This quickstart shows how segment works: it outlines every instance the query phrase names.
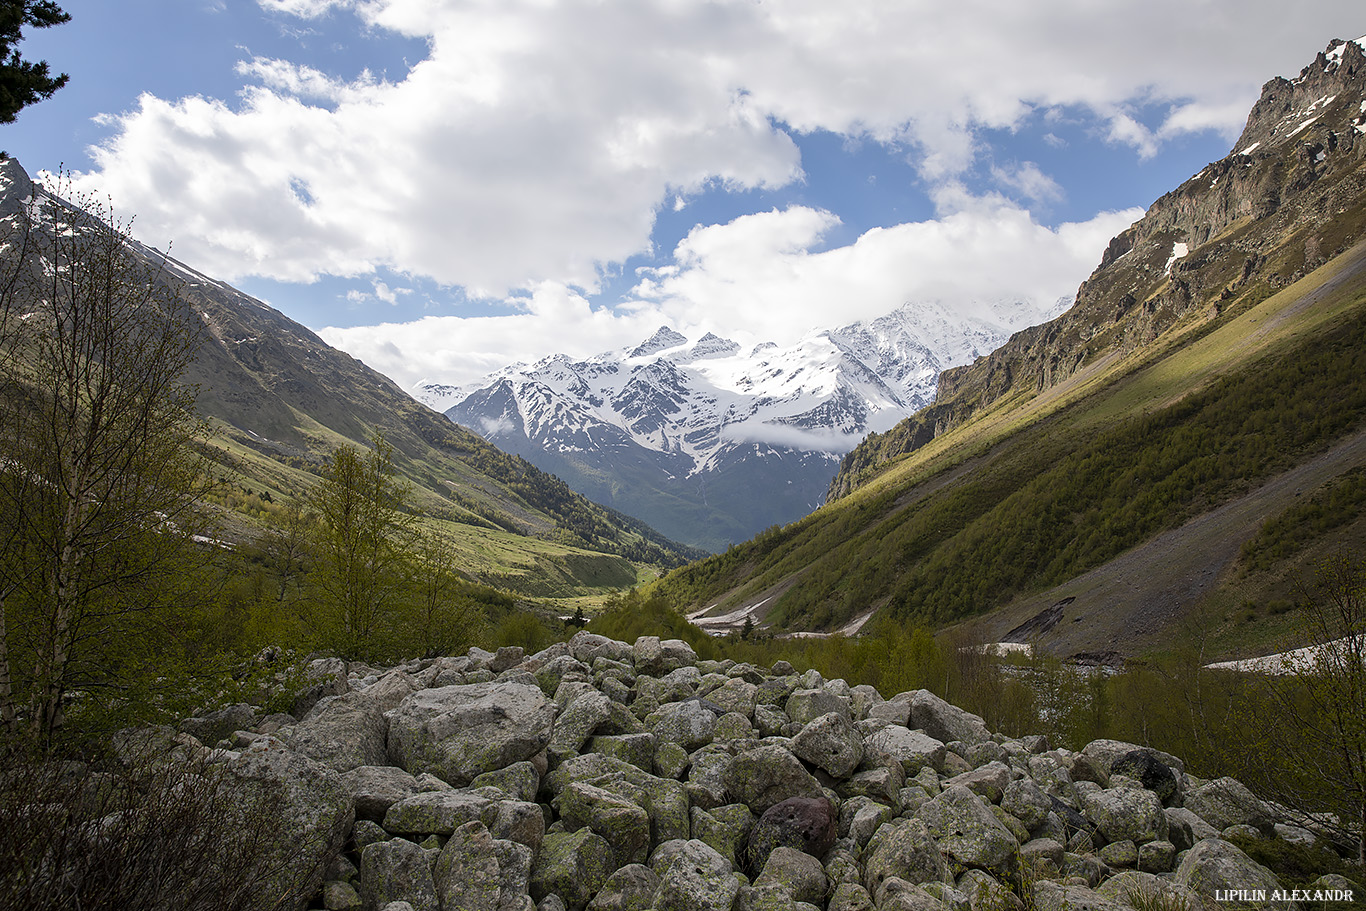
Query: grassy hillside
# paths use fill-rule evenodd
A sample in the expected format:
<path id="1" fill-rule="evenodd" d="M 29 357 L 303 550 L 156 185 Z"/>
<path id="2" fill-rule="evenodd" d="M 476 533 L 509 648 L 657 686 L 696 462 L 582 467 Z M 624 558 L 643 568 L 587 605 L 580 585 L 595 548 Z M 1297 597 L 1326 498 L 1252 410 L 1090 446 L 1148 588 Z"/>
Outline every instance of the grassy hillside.
<path id="1" fill-rule="evenodd" d="M 1126 355 L 1098 358 L 1042 395 L 1015 390 L 953 429 L 888 462 L 861 487 L 800 522 L 767 533 L 714 559 L 675 571 L 660 583 L 660 592 L 686 605 L 736 607 L 763 601 L 771 625 L 830 630 L 875 607 L 902 622 L 944 625 L 984 614 L 980 635 L 996 639 L 1058 601 L 1072 598 L 1050 636 L 1061 651 L 1131 650 L 1152 645 L 1160 630 L 1199 602 L 1232 599 L 1244 624 L 1251 605 L 1284 599 L 1291 575 L 1316 554 L 1363 537 L 1354 448 L 1330 464 L 1317 483 L 1284 505 L 1269 501 L 1229 544 L 1227 558 L 1180 569 L 1221 580 L 1160 604 L 1158 619 L 1122 604 L 1127 596 L 1143 604 L 1153 593 L 1106 589 L 1104 603 L 1065 592 L 1067 583 L 1109 564 L 1121 555 L 1243 498 L 1363 432 L 1366 396 L 1366 247 L 1359 246 L 1281 291 L 1254 283 L 1214 314 L 1199 310 L 1170 329 L 1159 343 Z M 1277 632 L 1269 622 L 1261 633 L 1229 636 L 1229 648 L 1248 647 Z M 1236 599 L 1221 589 L 1237 586 Z"/>

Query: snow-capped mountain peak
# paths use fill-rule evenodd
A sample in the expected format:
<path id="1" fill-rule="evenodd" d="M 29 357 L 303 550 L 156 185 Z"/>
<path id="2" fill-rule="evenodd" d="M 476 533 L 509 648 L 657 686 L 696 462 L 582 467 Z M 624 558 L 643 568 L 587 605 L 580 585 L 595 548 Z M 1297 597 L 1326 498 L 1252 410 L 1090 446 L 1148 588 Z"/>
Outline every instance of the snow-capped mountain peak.
<path id="1" fill-rule="evenodd" d="M 1052 316 L 1023 303 L 971 308 L 991 314 L 985 317 L 936 303 L 903 306 L 884 316 L 814 333 L 788 346 L 765 341 L 746 352 L 734 341 L 709 332 L 694 341 L 669 326 L 662 327 L 638 345 L 577 360 L 561 354 L 505 368 L 471 387 L 457 388 L 434 381 L 420 383 L 414 395 L 501 446 L 558 475 L 582 493 L 632 513 L 679 540 L 711 547 L 718 542 L 711 532 L 687 533 L 657 509 L 676 509 L 692 518 L 731 509 L 742 513 L 740 532 L 745 538 L 777 521 L 792 521 L 819 504 L 838 459 L 872 431 L 884 431 L 932 400 L 939 372 L 993 351 L 1014 331 Z M 765 488 L 776 503 L 756 504 L 750 498 Z M 735 488 L 729 496 L 715 496 L 722 477 Z M 631 485 L 643 485 L 654 493 L 628 490 Z"/>

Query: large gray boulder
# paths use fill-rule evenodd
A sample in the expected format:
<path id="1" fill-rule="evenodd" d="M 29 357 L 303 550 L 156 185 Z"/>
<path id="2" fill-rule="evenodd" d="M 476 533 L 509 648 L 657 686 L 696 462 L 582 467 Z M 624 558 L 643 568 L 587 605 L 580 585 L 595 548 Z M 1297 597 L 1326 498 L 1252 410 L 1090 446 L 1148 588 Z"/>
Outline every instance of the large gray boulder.
<path id="1" fill-rule="evenodd" d="M 1161 801 L 1154 792 L 1145 789 L 1129 787 L 1083 792 L 1080 797 L 1084 813 L 1096 826 L 1107 841 L 1131 841 L 1138 844 L 1167 839 L 1168 823 Z"/>
<path id="2" fill-rule="evenodd" d="M 565 759 L 578 754 L 585 743 L 598 727 L 611 717 L 612 700 L 601 692 L 590 690 L 572 701 L 557 718 L 548 746 L 548 756 L 551 763 L 556 765 Z"/>
<path id="3" fill-rule="evenodd" d="M 787 893 L 792 901 L 805 902 L 823 907 L 829 890 L 829 883 L 820 860 L 807 853 L 792 848 L 779 846 L 771 852 L 760 874 L 753 883 L 756 888 L 773 885 Z"/>
<path id="4" fill-rule="evenodd" d="M 659 742 L 672 742 L 691 752 L 711 742 L 717 725 L 718 714 L 705 706 L 700 700 L 688 699 L 682 701 L 667 703 L 645 718 L 645 725 L 655 736 Z"/>
<path id="5" fill-rule="evenodd" d="M 588 906 L 588 911 L 649 911 L 660 877 L 646 866 L 639 864 L 629 864 L 614 871 Z"/>
<path id="6" fill-rule="evenodd" d="M 1208 901 L 1215 901 L 1217 892 L 1240 889 L 1242 895 L 1251 895 L 1261 890 L 1262 899 L 1249 907 L 1270 909 L 1288 909 L 1295 906 L 1291 901 L 1272 901 L 1272 893 L 1281 888 L 1279 881 L 1270 870 L 1257 863 L 1233 844 L 1218 838 L 1208 838 L 1200 841 L 1185 854 L 1175 873 L 1174 879 L 1177 884 L 1188 887 Z"/>
<path id="7" fill-rule="evenodd" d="M 705 843 L 694 839 L 680 844 L 659 874 L 660 882 L 653 899 L 653 908 L 657 911 L 730 911 L 740 888 L 740 884 L 727 860 Z"/>
<path id="8" fill-rule="evenodd" d="M 793 722 L 804 725 L 822 715 L 832 712 L 843 715 L 848 720 L 851 716 L 849 698 L 835 694 L 826 689 L 798 689 L 789 696 L 784 707 L 786 713 Z"/>
<path id="9" fill-rule="evenodd" d="M 922 689 L 893 697 L 893 701 L 909 701 L 911 708 L 910 727 L 922 730 L 931 737 L 945 742 L 960 741 L 971 744 L 984 742 L 991 739 L 991 735 L 981 717 L 954 706 L 927 690 Z"/>
<path id="10" fill-rule="evenodd" d="M 914 816 L 922 821 L 942 851 L 966 867 L 986 869 L 1002 869 L 1012 862 L 1019 849 L 1019 842 L 994 814 L 989 806 L 974 793 L 962 787 L 949 787 L 920 807 Z"/>
<path id="11" fill-rule="evenodd" d="M 706 699 L 728 712 L 735 712 L 752 719 L 757 702 L 758 687 L 754 683 L 739 677 L 733 677 L 724 684 L 706 694 Z"/>
<path id="12" fill-rule="evenodd" d="M 420 793 L 394 803 L 385 814 L 383 826 L 387 832 L 420 838 L 430 835 L 449 836 L 459 827 L 473 821 L 480 821 L 497 837 L 519 842 L 534 850 L 539 846 L 544 834 L 544 817 L 538 804 L 504 798 L 499 791 L 488 789 L 477 791 L 455 789 Z"/>
<path id="13" fill-rule="evenodd" d="M 379 909 L 394 901 L 406 901 L 417 911 L 441 911 L 431 862 L 426 851 L 415 843 L 400 838 L 368 844 L 361 852 L 360 879 L 360 893 L 365 909 Z"/>
<path id="14" fill-rule="evenodd" d="M 1210 781 L 1188 792 L 1185 796 L 1184 806 L 1217 830 L 1221 831 L 1233 825 L 1250 825 L 1269 833 L 1273 830 L 1275 820 L 1267 805 L 1238 781 L 1229 776 Z"/>
<path id="15" fill-rule="evenodd" d="M 429 772 L 459 788 L 480 774 L 531 758 L 545 749 L 550 740 L 555 714 L 553 706 L 538 687 L 522 683 L 494 682 L 419 690 L 405 699 L 389 716 L 388 752 L 394 763 L 412 773 Z"/>
<path id="16" fill-rule="evenodd" d="M 819 783 L 794 755 L 783 747 L 775 744 L 768 744 L 740 753 L 726 768 L 723 775 L 727 792 L 736 800 L 749 806 L 752 811 L 761 815 L 774 805 L 790 797 L 823 797 L 824 793 Z"/>
<path id="17" fill-rule="evenodd" d="M 946 751 L 945 743 L 923 732 L 896 726 L 888 726 L 869 735 L 864 739 L 865 754 L 883 754 L 898 762 L 907 776 L 913 776 L 926 766 L 938 771 L 943 771 Z"/>
<path id="18" fill-rule="evenodd" d="M 475 821 L 458 827 L 442 849 L 435 865 L 435 881 L 442 909 L 458 908 L 462 911 L 530 911 L 534 906 L 528 893 L 533 854 L 530 848 L 507 840 L 495 839 L 482 823 Z"/>
<path id="19" fill-rule="evenodd" d="M 396 767 L 384 765 L 364 765 L 345 771 L 341 777 L 344 784 L 353 797 L 356 817 L 382 822 L 390 807 L 401 800 L 421 792 L 423 788 L 414 776 Z"/>
<path id="20" fill-rule="evenodd" d="M 363 693 L 348 693 L 320 701 L 305 719 L 292 727 L 282 729 L 278 735 L 293 749 L 341 772 L 362 766 L 387 765 L 386 739 L 388 724 L 380 708 Z"/>
<path id="21" fill-rule="evenodd" d="M 582 782 L 612 791 L 618 787 L 617 783 L 624 783 L 644 791 L 648 798 L 647 812 L 650 818 L 652 843 L 656 845 L 669 840 L 688 837 L 690 828 L 688 794 L 683 784 L 677 781 L 653 776 L 626 762 L 600 754 L 589 753 L 569 760 L 545 777 L 545 788 L 555 798 L 574 782 Z"/>
<path id="22" fill-rule="evenodd" d="M 254 707 L 245 703 L 237 703 L 185 719 L 178 723 L 177 729 L 194 737 L 204 744 L 212 746 L 229 737 L 236 731 L 249 729 L 257 722 L 258 714 Z"/>
<path id="23" fill-rule="evenodd" d="M 876 832 L 865 850 L 864 885 L 869 895 L 876 896 L 884 883 L 891 879 L 900 879 L 913 884 L 928 882 L 952 882 L 952 877 L 949 866 L 925 823 L 919 819 L 900 820 L 882 827 Z"/>
<path id="24" fill-rule="evenodd" d="M 819 716 L 808 723 L 791 741 L 791 752 L 807 763 L 823 770 L 837 779 L 848 778 L 861 763 L 864 753 L 862 738 L 846 716 L 836 711 Z"/>
<path id="25" fill-rule="evenodd" d="M 244 752 L 225 762 L 223 784 L 234 806 L 250 808 L 252 813 L 268 813 L 272 819 L 266 844 L 261 847 L 261 875 L 252 890 L 257 896 L 260 907 L 301 908 L 321 887 L 328 862 L 341 852 L 354 821 L 352 796 L 335 771 L 299 753 L 279 748 Z"/>
<path id="26" fill-rule="evenodd" d="M 1176 772 L 1184 772 L 1184 764 L 1179 758 L 1159 750 L 1127 742 L 1105 739 L 1099 739 L 1089 743 L 1082 749 L 1082 754 L 1099 762 L 1108 773 L 1115 762 L 1135 751 L 1147 753 Z"/>
<path id="27" fill-rule="evenodd" d="M 745 855 L 746 867 L 753 874 L 762 870 L 771 852 L 779 847 L 793 848 L 816 857 L 823 857 L 833 846 L 837 837 L 838 817 L 829 799 L 822 797 L 792 797 L 775 804 L 762 814 L 751 830 Z"/>
<path id="28" fill-rule="evenodd" d="M 603 788 L 582 782 L 573 782 L 556 798 L 555 805 L 566 828 L 573 831 L 586 826 L 605 839 L 611 847 L 618 865 L 642 863 L 648 858 L 651 837 L 649 813 L 639 804 L 649 801 L 641 791 L 642 800 L 632 801 Z"/>
<path id="29" fill-rule="evenodd" d="M 590 829 L 584 828 L 574 832 L 552 833 L 546 836 L 532 866 L 529 885 L 531 897 L 538 902 L 551 894 L 557 894 L 569 909 L 583 908 L 598 892 L 618 865 L 611 848 L 605 840 Z"/>

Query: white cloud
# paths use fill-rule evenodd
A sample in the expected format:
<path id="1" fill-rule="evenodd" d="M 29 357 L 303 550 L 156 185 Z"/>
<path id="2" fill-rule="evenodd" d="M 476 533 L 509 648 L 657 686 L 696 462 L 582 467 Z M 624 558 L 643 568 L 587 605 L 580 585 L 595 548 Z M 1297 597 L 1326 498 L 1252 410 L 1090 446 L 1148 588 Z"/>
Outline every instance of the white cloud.
<path id="1" fill-rule="evenodd" d="M 695 338 L 707 330 L 727 335 L 747 347 L 763 340 L 791 344 L 810 331 L 879 316 L 908 301 L 939 301 L 986 316 L 1003 303 L 1025 302 L 1041 313 L 1069 294 L 1096 264 L 1106 242 L 1142 214 L 1137 210 L 1101 214 L 1090 220 L 1049 229 L 1036 223 L 1027 211 L 998 196 L 972 197 L 961 190 L 945 203 L 952 210 L 938 219 L 868 231 L 850 245 L 821 250 L 822 239 L 839 221 L 832 213 L 801 206 L 739 217 L 728 223 L 696 228 L 675 248 L 672 265 L 643 271 L 632 300 L 614 313 L 561 286 L 545 283 L 529 297 L 516 299 L 520 312 L 481 318 L 430 317 L 411 323 L 322 330 L 321 336 L 410 388 L 422 378 L 463 385 L 510 363 L 555 352 L 579 357 L 637 343 L 666 323 Z"/>
<path id="2" fill-rule="evenodd" d="M 1052 178 L 1043 172 L 1035 162 L 1023 162 L 991 167 L 992 178 L 1000 185 L 1015 190 L 1026 198 L 1038 202 L 1051 202 L 1060 200 L 1065 196 L 1062 187 Z"/>
<path id="3" fill-rule="evenodd" d="M 1107 120 L 1109 138 L 1152 156 L 1164 140 L 1190 129 L 1235 132 L 1262 79 L 1297 67 L 1325 44 L 1330 23 L 1359 21 L 1358 0 L 1310 0 L 1287 18 L 1282 0 L 1190 4 L 1187 0 L 1118 0 L 1100 5 L 1058 0 L 1014 4 L 801 0 L 772 4 L 727 0 L 704 4 L 657 0 L 257 0 L 265 11 L 306 19 L 349 9 L 375 34 L 390 32 L 427 40 L 429 51 L 399 82 L 378 81 L 368 74 L 349 82 L 292 61 L 254 58 L 240 64 L 248 85 L 237 99 L 143 97 L 135 108 L 113 119 L 115 135 L 95 151 L 96 169 L 83 179 L 139 215 L 139 233 L 216 275 L 308 281 L 322 274 L 360 276 L 384 267 L 495 297 L 548 282 L 593 290 L 602 268 L 648 250 L 656 211 L 712 183 L 735 188 L 776 187 L 801 177 L 801 164 L 788 131 L 828 130 L 905 147 L 925 181 L 951 182 L 980 155 L 982 128 L 1012 128 L 1037 111 L 1075 105 Z M 1163 123 L 1148 127 L 1134 111 L 1165 102 L 1173 107 Z"/>

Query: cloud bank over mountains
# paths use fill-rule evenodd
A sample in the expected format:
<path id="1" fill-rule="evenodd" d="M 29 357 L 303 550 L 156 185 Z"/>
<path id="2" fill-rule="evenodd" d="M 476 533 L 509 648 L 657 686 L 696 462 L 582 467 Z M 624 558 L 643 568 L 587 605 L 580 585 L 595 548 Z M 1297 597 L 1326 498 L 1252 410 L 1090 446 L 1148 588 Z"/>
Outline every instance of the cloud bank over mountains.
<path id="1" fill-rule="evenodd" d="M 297 61 L 242 55 L 238 98 L 141 96 L 135 108 L 106 119 L 112 133 L 79 181 L 138 213 L 138 233 L 209 274 L 296 282 L 373 276 L 373 293 L 353 292 L 349 304 L 383 309 L 412 296 L 404 278 L 456 289 L 493 309 L 368 331 L 335 330 L 327 336 L 403 382 L 445 357 L 435 340 L 454 332 L 464 340 L 445 347 L 501 363 L 541 331 L 555 338 L 591 329 L 582 353 L 627 340 L 662 322 L 770 339 L 829 324 L 829 307 L 842 305 L 840 320 L 870 317 L 915 297 L 991 302 L 997 296 L 1053 298 L 1073 292 L 1110 235 L 1136 217 L 1136 210 L 1105 212 L 1076 223 L 1044 226 L 1030 209 L 1065 197 L 1067 180 L 999 146 L 1025 124 L 1083 121 L 1097 139 L 1151 158 L 1172 138 L 1207 129 L 1234 137 L 1271 61 L 1295 62 L 1326 41 L 1323 21 L 1348 17 L 1350 4 L 1312 3 L 1315 15 L 1284 16 L 1284 4 L 1122 0 L 1098 6 L 1067 0 L 1014 4 L 793 0 L 782 3 L 655 0 L 257 0 L 262 8 L 303 30 L 322 22 L 425 41 L 427 53 L 397 77 L 338 76 Z M 660 248 L 658 216 L 719 192 L 740 198 L 817 179 L 802 155 L 803 138 L 823 131 L 896 149 L 929 199 L 930 217 L 870 229 L 843 246 L 828 247 L 827 235 L 843 214 L 805 205 L 755 211 L 706 223 Z M 652 256 L 621 298 L 596 299 L 629 259 Z M 983 167 L 1000 192 L 967 188 L 963 175 Z M 783 334 L 765 311 L 785 307 Z"/>

